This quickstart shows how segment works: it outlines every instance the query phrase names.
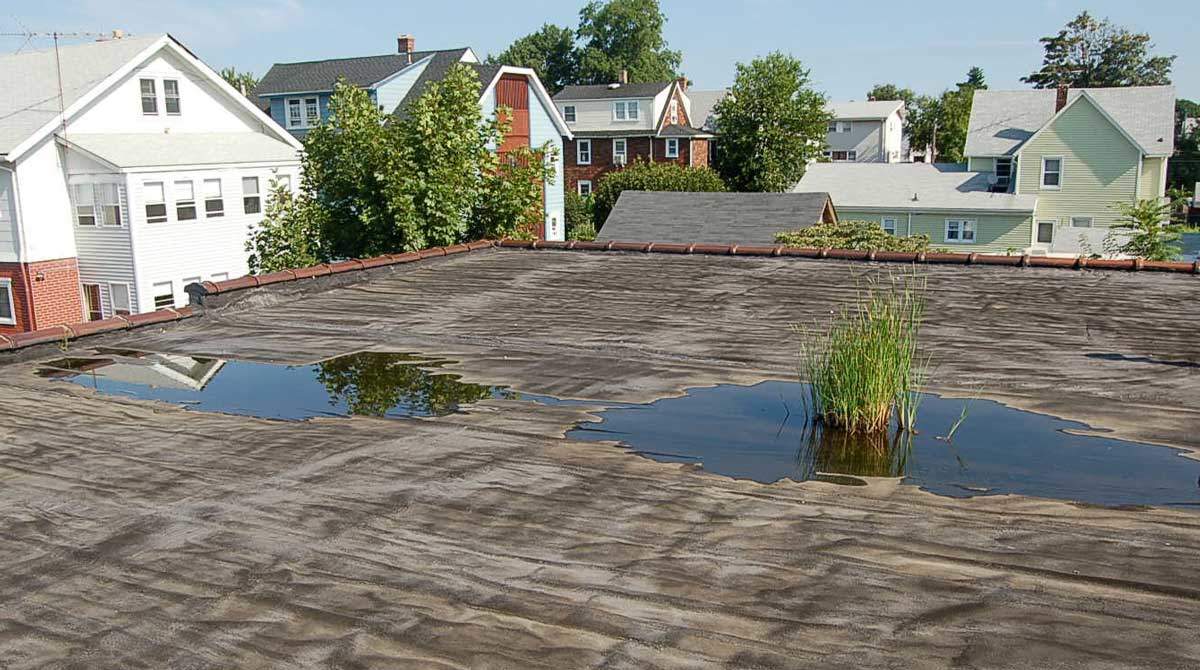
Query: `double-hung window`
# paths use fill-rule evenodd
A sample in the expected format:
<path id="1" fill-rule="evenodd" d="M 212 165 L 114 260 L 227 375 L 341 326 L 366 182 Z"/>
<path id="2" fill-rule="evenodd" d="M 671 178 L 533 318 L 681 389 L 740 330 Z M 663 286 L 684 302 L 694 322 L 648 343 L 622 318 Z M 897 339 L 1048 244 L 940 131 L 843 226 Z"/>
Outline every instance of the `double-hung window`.
<path id="1" fill-rule="evenodd" d="M 617 138 L 613 140 L 613 162 L 617 165 L 623 165 L 627 163 L 628 156 L 627 147 L 627 140 L 624 138 Z"/>
<path id="2" fill-rule="evenodd" d="M 592 193 L 592 188 L 593 186 L 591 180 L 580 180 L 577 184 L 578 191 L 579 195 L 584 196 L 590 196 Z"/>
<path id="3" fill-rule="evenodd" d="M 634 121 L 638 120 L 640 115 L 639 102 L 635 100 L 617 101 L 613 103 L 613 119 L 617 121 Z"/>
<path id="4" fill-rule="evenodd" d="M 147 223 L 159 223 L 166 222 L 168 218 L 167 213 L 167 207 L 164 195 L 164 186 L 163 182 L 147 182 L 143 184 L 143 197 L 145 204 L 145 210 Z"/>
<path id="5" fill-rule="evenodd" d="M 590 165 L 592 161 L 592 143 L 590 139 L 577 139 L 577 165 Z"/>
<path id="6" fill-rule="evenodd" d="M 676 138 L 669 138 L 665 140 L 665 154 L 667 158 L 677 158 L 679 155 L 679 140 Z"/>
<path id="7" fill-rule="evenodd" d="M 5 278 L 0 278 L 0 324 L 7 325 L 15 325 L 16 321 L 11 279 Z"/>
<path id="8" fill-rule="evenodd" d="M 834 133 L 838 132 L 838 121 L 830 121 L 827 125 L 827 133 Z"/>
<path id="9" fill-rule="evenodd" d="M 1063 167 L 1063 159 L 1060 157 L 1043 157 L 1042 164 L 1041 188 L 1051 190 L 1056 190 L 1061 188 Z"/>
<path id="10" fill-rule="evenodd" d="M 311 128 L 320 124 L 320 112 L 319 99 L 315 97 L 306 97 L 304 98 L 290 98 L 286 100 L 287 126 L 291 128 Z"/>
<path id="11" fill-rule="evenodd" d="M 215 218 L 224 216 L 224 202 L 222 194 L 221 180 L 219 179 L 204 179 L 203 186 L 204 203 L 206 218 Z"/>
<path id="12" fill-rule="evenodd" d="M 895 236 L 896 234 L 897 220 L 893 217 L 883 217 L 881 220 L 881 226 L 884 231 L 890 235 Z"/>
<path id="13" fill-rule="evenodd" d="M 261 197 L 259 191 L 259 181 L 258 177 L 242 177 L 242 184 L 244 211 L 245 214 L 256 214 L 261 212 Z"/>
<path id="14" fill-rule="evenodd" d="M 87 317 L 87 321 L 97 321 L 103 319 L 103 311 L 100 284 L 86 283 L 82 285 L 86 313 Z"/>
<path id="15" fill-rule="evenodd" d="M 567 105 L 563 107 L 563 115 L 565 123 L 576 123 L 576 106 L 572 105 Z"/>
<path id="16" fill-rule="evenodd" d="M 148 115 L 158 115 L 156 84 L 155 79 L 140 79 L 141 105 L 143 114 Z"/>
<path id="17" fill-rule="evenodd" d="M 181 113 L 179 88 L 178 80 L 163 79 L 164 99 L 164 104 L 165 110 L 168 115 L 178 115 Z"/>
<path id="18" fill-rule="evenodd" d="M 299 99 L 289 99 L 287 102 L 287 124 L 289 128 L 296 127 L 303 127 L 303 118 L 302 101 Z"/>
<path id="19" fill-rule="evenodd" d="M 976 239 L 976 222 L 973 220 L 957 219 L 947 219 L 945 223 L 945 228 L 944 241 L 948 243 L 969 244 L 974 243 Z"/>
<path id="20" fill-rule="evenodd" d="M 73 190 L 76 222 L 78 226 L 84 226 L 93 227 L 97 225 L 97 219 L 95 203 L 95 192 L 94 185 L 89 183 L 75 184 Z"/>
<path id="21" fill-rule="evenodd" d="M 197 213 L 193 183 L 190 181 L 176 181 L 174 185 L 175 189 L 175 201 L 177 217 L 177 221 L 193 220 L 197 218 Z"/>
<path id="22" fill-rule="evenodd" d="M 129 285 L 125 283 L 109 283 L 109 292 L 111 308 L 114 315 L 119 315 L 126 316 L 131 314 L 131 301 Z"/>

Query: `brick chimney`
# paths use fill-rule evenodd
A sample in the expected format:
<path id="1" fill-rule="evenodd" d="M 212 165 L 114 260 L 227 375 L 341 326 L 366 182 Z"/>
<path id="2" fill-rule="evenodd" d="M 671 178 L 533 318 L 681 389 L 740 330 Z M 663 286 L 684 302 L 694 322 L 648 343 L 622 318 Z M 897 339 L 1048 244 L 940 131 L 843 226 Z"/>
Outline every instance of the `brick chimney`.
<path id="1" fill-rule="evenodd" d="M 1065 85 L 1058 85 L 1056 95 L 1055 113 L 1060 111 L 1067 105 L 1069 87 Z"/>
<path id="2" fill-rule="evenodd" d="M 688 80 L 686 76 L 680 76 L 677 80 L 680 90 L 686 93 L 688 86 Z"/>
<path id="3" fill-rule="evenodd" d="M 410 54 L 415 51 L 415 37 L 410 34 L 400 34 L 397 39 L 397 45 L 398 53 L 403 54 Z"/>
<path id="4" fill-rule="evenodd" d="M 628 84 L 628 73 L 627 69 L 622 69 L 619 74 L 618 82 L 623 85 Z"/>

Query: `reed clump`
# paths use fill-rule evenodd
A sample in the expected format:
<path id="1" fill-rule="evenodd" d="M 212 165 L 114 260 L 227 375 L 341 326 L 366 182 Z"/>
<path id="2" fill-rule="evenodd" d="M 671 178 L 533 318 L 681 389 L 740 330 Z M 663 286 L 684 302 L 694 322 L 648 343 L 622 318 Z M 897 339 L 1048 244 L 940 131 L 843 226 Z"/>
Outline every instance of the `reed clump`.
<path id="1" fill-rule="evenodd" d="M 918 354 L 918 343 L 926 302 L 926 280 L 914 274 L 893 276 L 868 282 L 860 291 L 856 303 L 835 314 L 826 329 L 796 328 L 801 336 L 801 372 L 809 381 L 808 409 L 811 417 L 827 426 L 855 433 L 887 432 L 894 417 L 900 430 L 913 431 L 922 386 L 926 377 L 929 359 Z"/>

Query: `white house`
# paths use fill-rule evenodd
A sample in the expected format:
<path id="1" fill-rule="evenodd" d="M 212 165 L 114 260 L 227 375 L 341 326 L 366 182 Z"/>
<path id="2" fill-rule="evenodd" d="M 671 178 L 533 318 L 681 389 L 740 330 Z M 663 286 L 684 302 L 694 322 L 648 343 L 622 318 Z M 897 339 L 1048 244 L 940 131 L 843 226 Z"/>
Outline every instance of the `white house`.
<path id="1" fill-rule="evenodd" d="M 834 162 L 873 162 L 894 163 L 904 161 L 902 132 L 904 121 L 904 101 L 890 101 L 840 102 L 829 103 L 827 107 L 833 118 L 828 127 L 826 139 L 828 146 L 824 156 Z"/>
<path id="2" fill-rule="evenodd" d="M 129 37 L 116 34 L 113 39 L 0 57 L 0 332 L 22 331 L 186 304 L 185 284 L 247 274 L 245 243 L 250 227 L 260 222 L 270 180 L 294 182 L 298 179 L 300 144 L 170 35 Z"/>

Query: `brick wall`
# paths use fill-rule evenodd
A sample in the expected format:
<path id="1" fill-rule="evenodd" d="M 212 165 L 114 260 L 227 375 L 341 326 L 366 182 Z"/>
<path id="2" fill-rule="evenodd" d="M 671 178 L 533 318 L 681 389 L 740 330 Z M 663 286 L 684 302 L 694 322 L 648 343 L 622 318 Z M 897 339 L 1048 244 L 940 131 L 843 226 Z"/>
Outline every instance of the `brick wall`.
<path id="1" fill-rule="evenodd" d="M 577 185 L 580 180 L 591 180 L 594 188 L 598 188 L 601 177 L 619 168 L 612 163 L 612 138 L 592 138 L 592 159 L 590 165 L 578 165 L 577 160 L 577 139 L 565 143 L 565 171 L 564 188 L 570 191 L 577 191 Z M 672 162 L 687 166 L 708 166 L 708 141 L 679 138 L 679 154 L 677 158 L 666 158 L 666 138 L 630 137 L 627 141 L 628 159 L 630 163 L 640 158 L 650 158 L 653 143 L 653 161 L 658 162 Z"/>
<path id="2" fill-rule="evenodd" d="M 76 258 L 68 258 L 27 264 L 17 263 L 0 263 L 0 277 L 12 279 L 13 301 L 17 325 L 0 325 L 0 333 L 13 333 L 57 325 L 77 323 L 83 321 L 81 290 Z M 33 323 L 28 322 L 30 305 L 33 311 Z"/>
<path id="3" fill-rule="evenodd" d="M 709 146 L 709 139 L 694 139 L 690 141 L 690 155 L 692 160 L 691 165 L 695 167 L 706 167 L 710 165 Z"/>

